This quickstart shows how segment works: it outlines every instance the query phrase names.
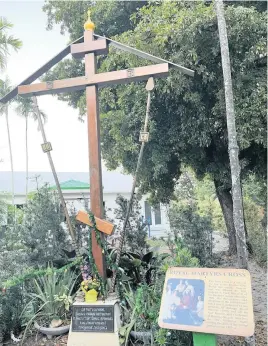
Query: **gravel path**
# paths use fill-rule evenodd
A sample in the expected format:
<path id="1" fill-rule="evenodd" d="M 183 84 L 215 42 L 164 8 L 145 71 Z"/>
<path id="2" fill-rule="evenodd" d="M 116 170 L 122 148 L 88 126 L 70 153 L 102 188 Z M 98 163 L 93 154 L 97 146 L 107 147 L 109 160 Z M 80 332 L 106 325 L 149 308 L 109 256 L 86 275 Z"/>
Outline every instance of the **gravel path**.
<path id="1" fill-rule="evenodd" d="M 251 258 L 249 261 L 249 271 L 251 275 L 252 286 L 253 302 L 254 313 L 255 323 L 255 330 L 256 346 L 267 346 L 267 273 L 265 269 L 261 267 Z M 220 267 L 238 267 L 236 258 L 232 256 L 228 256 L 226 251 L 228 250 L 228 239 L 222 236 L 218 233 L 213 234 L 214 240 L 214 251 L 216 255 L 220 256 Z M 218 341 L 220 346 L 237 346 L 243 344 L 243 338 L 237 338 L 225 336 L 219 336 Z"/>

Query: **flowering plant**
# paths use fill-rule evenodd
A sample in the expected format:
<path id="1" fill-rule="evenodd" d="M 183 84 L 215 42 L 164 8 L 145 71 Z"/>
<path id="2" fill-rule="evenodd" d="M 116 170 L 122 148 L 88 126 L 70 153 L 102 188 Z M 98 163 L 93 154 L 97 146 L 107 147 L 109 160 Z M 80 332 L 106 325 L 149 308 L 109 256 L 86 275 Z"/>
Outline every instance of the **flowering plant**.
<path id="1" fill-rule="evenodd" d="M 96 289 L 94 290 L 98 291 L 100 290 L 100 282 L 98 280 L 94 279 L 91 277 L 90 276 L 87 280 L 83 280 L 81 284 L 81 285 L 82 290 L 88 291 L 92 289 Z"/>
<path id="2" fill-rule="evenodd" d="M 89 279 L 91 277 L 90 274 L 90 270 L 89 266 L 85 263 L 85 265 L 83 265 L 80 267 L 82 274 L 83 279 L 84 281 Z"/>

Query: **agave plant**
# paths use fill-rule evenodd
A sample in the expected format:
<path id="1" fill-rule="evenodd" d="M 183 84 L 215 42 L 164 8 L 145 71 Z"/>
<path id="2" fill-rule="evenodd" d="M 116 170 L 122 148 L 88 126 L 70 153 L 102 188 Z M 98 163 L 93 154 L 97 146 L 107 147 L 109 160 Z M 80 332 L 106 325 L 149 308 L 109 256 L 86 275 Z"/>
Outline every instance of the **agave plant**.
<path id="1" fill-rule="evenodd" d="M 49 319 L 54 318 L 61 318 L 65 316 L 66 312 L 64 300 L 59 298 L 65 296 L 69 299 L 72 299 L 74 286 L 77 278 L 77 275 L 72 272 L 68 271 L 63 273 L 58 274 L 56 273 L 47 275 L 34 280 L 34 284 L 35 292 L 30 293 L 30 295 L 34 300 L 38 307 L 39 311 L 41 307 L 41 314 Z"/>
<path id="2" fill-rule="evenodd" d="M 75 292 L 75 285 L 79 275 L 69 270 L 62 273 L 58 273 L 51 270 L 51 273 L 39 278 L 33 280 L 32 285 L 32 291 L 26 294 L 32 299 L 25 307 L 21 315 L 22 319 L 26 320 L 26 327 L 25 334 L 30 326 L 35 322 L 38 322 L 43 324 L 49 324 L 52 320 L 56 320 L 60 319 L 65 320 L 69 318 L 70 316 L 69 310 L 72 303 Z M 31 317 L 29 320 L 29 312 L 31 312 Z"/>

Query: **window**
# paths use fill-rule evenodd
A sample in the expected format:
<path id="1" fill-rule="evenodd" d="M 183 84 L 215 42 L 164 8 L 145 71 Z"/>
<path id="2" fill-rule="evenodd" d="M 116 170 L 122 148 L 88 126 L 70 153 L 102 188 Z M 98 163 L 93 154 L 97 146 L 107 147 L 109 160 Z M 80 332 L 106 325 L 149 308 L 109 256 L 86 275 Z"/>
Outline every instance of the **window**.
<path id="1" fill-rule="evenodd" d="M 145 220 L 149 223 L 147 224 L 152 225 L 152 219 L 151 208 L 150 204 L 146 201 L 145 202 Z"/>
<path id="2" fill-rule="evenodd" d="M 158 204 L 158 205 L 154 207 L 155 221 L 155 225 L 160 225 L 161 223 L 161 213 L 160 204 Z"/>
<path id="3" fill-rule="evenodd" d="M 152 212 L 153 210 L 154 221 L 154 225 L 161 225 L 161 214 L 160 203 L 159 203 L 155 206 L 152 208 L 150 204 L 146 201 L 145 202 L 145 220 L 151 225 L 153 224 L 152 219 Z"/>

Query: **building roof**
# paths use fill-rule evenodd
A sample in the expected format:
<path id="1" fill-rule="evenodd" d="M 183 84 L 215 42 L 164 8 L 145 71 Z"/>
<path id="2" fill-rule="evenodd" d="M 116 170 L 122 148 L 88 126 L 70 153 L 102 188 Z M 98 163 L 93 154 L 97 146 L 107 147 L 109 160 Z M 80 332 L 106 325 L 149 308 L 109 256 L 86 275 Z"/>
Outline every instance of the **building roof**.
<path id="1" fill-rule="evenodd" d="M 87 191 L 90 187 L 91 186 L 87 183 L 80 181 L 70 179 L 72 180 L 70 180 L 60 183 L 60 186 L 62 190 L 81 190 L 86 189 Z M 56 189 L 56 185 L 55 185 L 50 188 L 55 189 Z"/>
<path id="2" fill-rule="evenodd" d="M 116 171 L 109 172 L 105 171 L 102 174 L 104 193 L 130 193 L 132 186 L 132 176 L 122 174 Z M 60 183 L 65 189 L 72 190 L 73 187 L 81 189 L 89 188 L 89 173 L 85 172 L 57 172 L 58 178 Z M 29 172 L 28 189 L 29 192 L 33 191 L 47 183 L 52 187 L 55 186 L 55 181 L 51 172 Z M 26 179 L 26 172 L 14 172 L 14 189 L 15 195 L 25 195 Z M 11 193 L 12 187 L 11 171 L 2 171 L 0 174 L 0 193 L 3 192 Z"/>

